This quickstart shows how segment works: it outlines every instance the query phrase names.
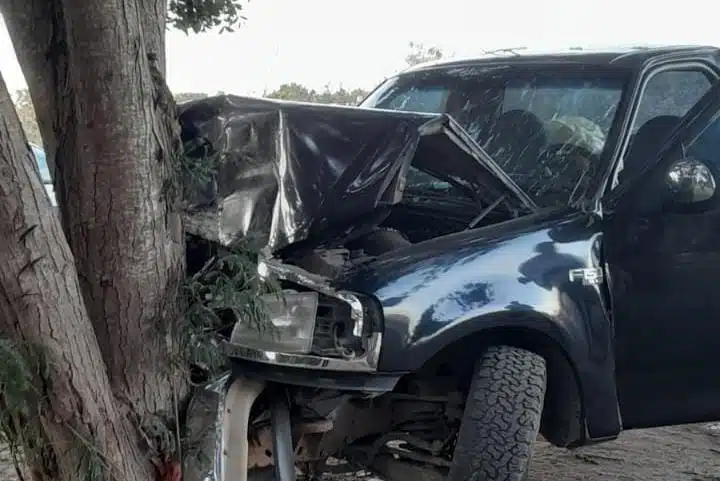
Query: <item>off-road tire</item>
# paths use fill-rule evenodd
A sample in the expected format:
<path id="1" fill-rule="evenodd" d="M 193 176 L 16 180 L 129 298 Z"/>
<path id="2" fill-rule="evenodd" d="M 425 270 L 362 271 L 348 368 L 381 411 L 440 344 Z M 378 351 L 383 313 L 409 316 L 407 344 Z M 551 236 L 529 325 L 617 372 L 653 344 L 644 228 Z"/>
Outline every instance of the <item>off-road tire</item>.
<path id="1" fill-rule="evenodd" d="M 546 387 L 546 364 L 542 357 L 526 350 L 507 346 L 493 346 L 487 350 L 476 364 L 453 457 L 449 481 L 521 481 L 526 477 L 540 425 Z"/>

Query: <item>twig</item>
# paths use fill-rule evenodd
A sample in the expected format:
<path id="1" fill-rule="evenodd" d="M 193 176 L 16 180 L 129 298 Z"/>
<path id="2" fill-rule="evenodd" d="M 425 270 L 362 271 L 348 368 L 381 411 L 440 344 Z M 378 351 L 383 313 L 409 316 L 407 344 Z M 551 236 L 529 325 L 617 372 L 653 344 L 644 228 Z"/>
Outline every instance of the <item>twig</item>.
<path id="1" fill-rule="evenodd" d="M 112 478 L 119 481 L 119 479 L 117 475 L 113 473 L 113 469 L 116 473 L 120 471 L 110 463 L 109 463 L 104 454 L 103 454 L 91 443 L 86 439 L 75 429 L 68 423 L 65 423 L 70 430 L 85 446 L 89 450 L 95 453 L 98 457 L 100 461 L 110 474 Z"/>
<path id="2" fill-rule="evenodd" d="M 182 448 L 180 428 L 179 412 L 178 405 L 177 393 L 175 389 L 175 386 L 171 384 L 171 388 L 173 397 L 175 419 L 176 435 L 177 443 L 178 461 L 182 470 L 183 465 L 182 456 Z"/>

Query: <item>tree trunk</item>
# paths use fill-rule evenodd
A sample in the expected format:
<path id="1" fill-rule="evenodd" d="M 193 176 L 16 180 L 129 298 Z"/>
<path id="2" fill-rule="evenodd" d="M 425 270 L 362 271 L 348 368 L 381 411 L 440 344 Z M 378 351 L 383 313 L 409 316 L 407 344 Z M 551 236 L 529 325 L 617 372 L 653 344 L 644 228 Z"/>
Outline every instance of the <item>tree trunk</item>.
<path id="1" fill-rule="evenodd" d="M 121 0 L 64 0 L 71 91 L 79 93 L 74 96 L 74 127 L 59 151 L 73 156 L 64 158 L 59 172 L 64 184 L 72 189 L 60 193 L 67 236 L 76 259 L 89 311 L 116 391 L 143 417 L 170 408 L 180 386 L 173 368 L 167 333 L 179 317 L 177 291 L 184 274 L 184 240 L 179 214 L 171 210 L 172 203 L 164 195 L 174 148 L 166 116 L 161 116 L 162 98 L 156 108 L 156 90 L 145 46 L 142 17 L 155 14 L 139 10 L 139 2 Z"/>
<path id="2" fill-rule="evenodd" d="M 115 399 L 104 399 L 100 412 L 119 408 L 117 439 L 125 437 L 126 422 L 157 427 L 158 414 L 164 422 L 177 418 L 177 404 L 188 392 L 173 336 L 180 314 L 177 293 L 185 272 L 183 227 L 173 199 L 166 196 L 166 186 L 172 180 L 179 142 L 174 102 L 164 82 L 166 0 L 0 0 L 0 6 L 32 97 L 60 205 L 62 226 L 74 258 L 77 280 L 87 311 L 82 318 L 66 316 L 52 336 L 79 336 L 97 349 L 98 361 L 83 350 L 78 359 L 92 360 L 93 377 L 103 372 Z M 117 479 L 142 479 L 149 467 L 134 452 L 124 455 L 122 463 L 137 463 L 135 475 Z M 143 431 L 126 434 L 136 441 L 141 436 L 163 455 L 173 448 L 161 439 L 148 439 Z M 89 389 L 93 382 L 85 378 L 75 378 L 66 371 L 63 375 L 73 383 L 72 389 Z M 92 427 L 78 432 L 87 433 L 90 439 L 105 436 Z M 63 344 L 38 332 L 38 342 Z M 88 318 L 93 330 L 77 330 Z M 17 311 L 16 318 L 26 322 L 27 311 Z M 48 409 L 69 409 L 52 401 Z M 112 457 L 122 449 L 107 445 Z M 111 441 L 99 439 L 103 448 Z M 71 372 L 74 364 L 65 362 Z M 61 240 L 60 231 L 52 231 Z M 45 299 L 52 306 L 52 296 Z"/>
<path id="3" fill-rule="evenodd" d="M 34 390 L 25 390 L 25 420 L 41 432 L 21 434 L 29 459 L 43 465 L 34 467 L 35 478 L 65 480 L 88 479 L 86 469 L 96 469 L 101 475 L 96 479 L 143 480 L 153 479 L 150 467 L 139 450 L 133 427 L 117 408 L 93 328 L 84 305 L 71 252 L 39 179 L 39 173 L 29 150 L 5 83 L 0 76 L 0 221 L 0 318 L 0 328 L 19 350 L 33 374 Z M 5 402 L 9 405 L 8 390 L 4 388 Z M 45 446 L 37 440 L 44 439 L 49 443 Z"/>
<path id="4" fill-rule="evenodd" d="M 67 82 L 67 55 L 64 19 L 60 2 L 51 0 L 0 0 L 0 11 L 4 18 L 15 51 L 28 86 L 35 109 L 39 128 L 42 136 L 48 164 L 53 179 L 57 179 L 55 173 L 55 159 L 59 134 L 71 116 Z"/>
<path id="5" fill-rule="evenodd" d="M 177 290 L 184 273 L 184 241 L 180 216 L 163 195 L 174 157 L 176 131 L 173 105 L 163 81 L 166 2 L 162 0 L 5 0 L 3 12 L 39 118 L 40 127 L 50 164 L 55 164 L 55 187 L 62 214 L 63 226 L 74 255 L 85 300 L 115 392 L 143 420 L 157 413 L 172 414 L 175 401 L 186 393 L 181 374 L 172 362 L 176 350 L 168 336 L 178 316 Z M 155 58 L 155 76 L 148 54 Z"/>

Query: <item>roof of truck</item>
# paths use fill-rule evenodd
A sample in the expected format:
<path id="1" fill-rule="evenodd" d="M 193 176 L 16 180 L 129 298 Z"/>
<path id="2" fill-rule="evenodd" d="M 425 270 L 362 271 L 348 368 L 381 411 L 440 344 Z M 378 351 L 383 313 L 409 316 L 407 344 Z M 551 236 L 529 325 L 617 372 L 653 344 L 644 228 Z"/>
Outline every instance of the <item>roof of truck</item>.
<path id="1" fill-rule="evenodd" d="M 692 45 L 677 45 L 675 46 L 638 46 L 597 49 L 577 48 L 540 52 L 522 48 L 511 48 L 485 52 L 481 56 L 459 59 L 442 60 L 419 64 L 409 68 L 401 73 L 405 73 L 450 68 L 456 68 L 502 64 L 506 65 L 569 64 L 596 66 L 615 66 L 619 68 L 640 69 L 649 61 L 679 57 L 695 56 L 699 57 L 718 56 L 720 52 L 719 47 Z"/>

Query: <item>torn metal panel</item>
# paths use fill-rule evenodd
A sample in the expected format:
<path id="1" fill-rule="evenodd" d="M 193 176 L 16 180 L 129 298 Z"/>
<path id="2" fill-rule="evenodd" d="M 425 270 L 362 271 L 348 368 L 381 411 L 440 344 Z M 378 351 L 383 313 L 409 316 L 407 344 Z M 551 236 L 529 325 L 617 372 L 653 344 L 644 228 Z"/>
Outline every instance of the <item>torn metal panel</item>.
<path id="1" fill-rule="evenodd" d="M 515 209 L 534 209 L 534 204 L 466 133 L 449 116 L 275 101 L 233 96 L 218 96 L 184 104 L 181 108 L 180 119 L 187 156 L 199 162 L 213 162 L 208 179 L 187 178 L 185 184 L 189 232 L 230 246 L 243 239 L 276 252 L 291 244 L 303 241 L 318 245 L 377 225 L 384 219 L 387 209 L 401 200 L 410 165 L 464 188 L 483 206 L 505 194 Z"/>

